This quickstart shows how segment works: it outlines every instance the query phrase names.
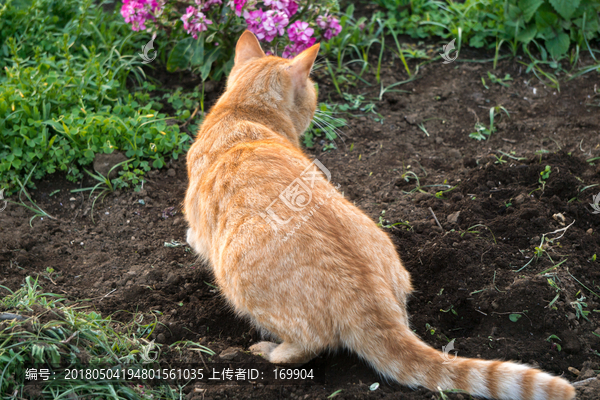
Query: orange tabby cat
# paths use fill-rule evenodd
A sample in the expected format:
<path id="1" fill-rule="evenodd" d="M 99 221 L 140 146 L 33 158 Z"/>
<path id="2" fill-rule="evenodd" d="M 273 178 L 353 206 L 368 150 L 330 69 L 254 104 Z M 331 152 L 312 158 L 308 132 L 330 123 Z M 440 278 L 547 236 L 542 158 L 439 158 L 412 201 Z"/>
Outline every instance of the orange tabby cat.
<path id="1" fill-rule="evenodd" d="M 228 79 L 226 90 L 206 118 L 187 156 L 189 185 L 185 200 L 185 215 L 190 225 L 186 239 L 196 252 L 208 262 L 223 293 L 238 313 L 279 339 L 282 343 L 260 342 L 250 349 L 274 363 L 303 364 L 327 349 L 346 348 L 357 353 L 382 375 L 409 386 L 423 386 L 432 390 L 461 389 L 477 396 L 500 399 L 563 400 L 575 398 L 574 388 L 565 380 L 516 363 L 460 358 L 445 364 L 440 352 L 421 341 L 409 327 L 406 303 L 412 289 L 409 274 L 403 266 L 391 240 L 374 222 L 337 192 L 329 182 L 330 174 L 320 163 L 314 163 L 301 151 L 299 139 L 312 120 L 317 105 L 316 90 L 308 77 L 319 49 L 318 43 L 291 60 L 265 55 L 254 35 L 247 31 L 240 38 L 236 46 L 235 65 Z"/>

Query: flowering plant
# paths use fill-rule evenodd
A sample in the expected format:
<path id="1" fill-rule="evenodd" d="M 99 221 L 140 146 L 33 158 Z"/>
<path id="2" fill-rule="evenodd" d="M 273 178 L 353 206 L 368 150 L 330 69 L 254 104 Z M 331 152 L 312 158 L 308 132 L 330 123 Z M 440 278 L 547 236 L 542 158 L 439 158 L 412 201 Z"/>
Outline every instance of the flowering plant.
<path id="1" fill-rule="evenodd" d="M 275 54 L 287 58 L 291 58 L 318 41 L 325 42 L 338 35 L 342 28 L 335 14 L 338 10 L 337 0 L 330 0 L 315 2 L 310 0 L 123 0 L 121 14 L 134 31 L 165 32 L 174 46 L 170 49 L 166 62 L 169 72 L 191 68 L 201 74 L 203 81 L 210 76 L 216 81 L 232 67 L 235 43 L 240 33 L 246 29 L 254 33 L 268 54 Z"/>

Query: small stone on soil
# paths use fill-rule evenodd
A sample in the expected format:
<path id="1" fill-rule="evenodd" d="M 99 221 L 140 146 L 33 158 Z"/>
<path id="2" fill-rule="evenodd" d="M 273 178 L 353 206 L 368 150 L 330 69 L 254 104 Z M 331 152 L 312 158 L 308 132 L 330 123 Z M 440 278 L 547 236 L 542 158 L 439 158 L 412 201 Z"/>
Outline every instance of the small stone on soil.
<path id="1" fill-rule="evenodd" d="M 460 211 L 457 211 L 447 216 L 447 222 L 451 224 L 455 224 L 459 222 L 458 221 L 460 215 Z"/>
<path id="2" fill-rule="evenodd" d="M 239 349 L 231 347 L 226 349 L 219 354 L 219 358 L 229 361 L 233 360 L 239 353 Z"/>

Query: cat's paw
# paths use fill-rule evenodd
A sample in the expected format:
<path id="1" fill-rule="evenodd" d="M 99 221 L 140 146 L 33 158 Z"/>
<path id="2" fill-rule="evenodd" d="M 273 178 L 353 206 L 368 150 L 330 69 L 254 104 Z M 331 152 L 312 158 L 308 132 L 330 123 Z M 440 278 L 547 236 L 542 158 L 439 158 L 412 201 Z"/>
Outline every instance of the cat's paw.
<path id="1" fill-rule="evenodd" d="M 262 341 L 251 346 L 249 349 L 252 354 L 260 356 L 268 360 L 270 359 L 270 355 L 273 351 L 278 345 L 278 344 L 271 342 L 266 341 Z"/>

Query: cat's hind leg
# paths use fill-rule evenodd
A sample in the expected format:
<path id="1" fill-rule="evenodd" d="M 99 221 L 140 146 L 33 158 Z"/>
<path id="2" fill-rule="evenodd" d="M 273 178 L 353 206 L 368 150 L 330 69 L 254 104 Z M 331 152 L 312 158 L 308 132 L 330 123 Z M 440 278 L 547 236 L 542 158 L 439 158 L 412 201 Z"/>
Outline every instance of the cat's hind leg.
<path id="1" fill-rule="evenodd" d="M 313 352 L 309 351 L 297 344 L 289 342 L 284 342 L 278 345 L 278 344 L 272 342 L 262 341 L 250 347 L 251 352 L 256 355 L 260 355 L 272 363 L 277 364 L 291 364 L 298 366 L 306 363 L 318 355 Z"/>
<path id="2" fill-rule="evenodd" d="M 204 260 L 208 260 L 209 250 L 208 246 L 203 239 L 200 238 L 194 230 L 190 227 L 188 228 L 186 240 L 192 249 Z"/>

